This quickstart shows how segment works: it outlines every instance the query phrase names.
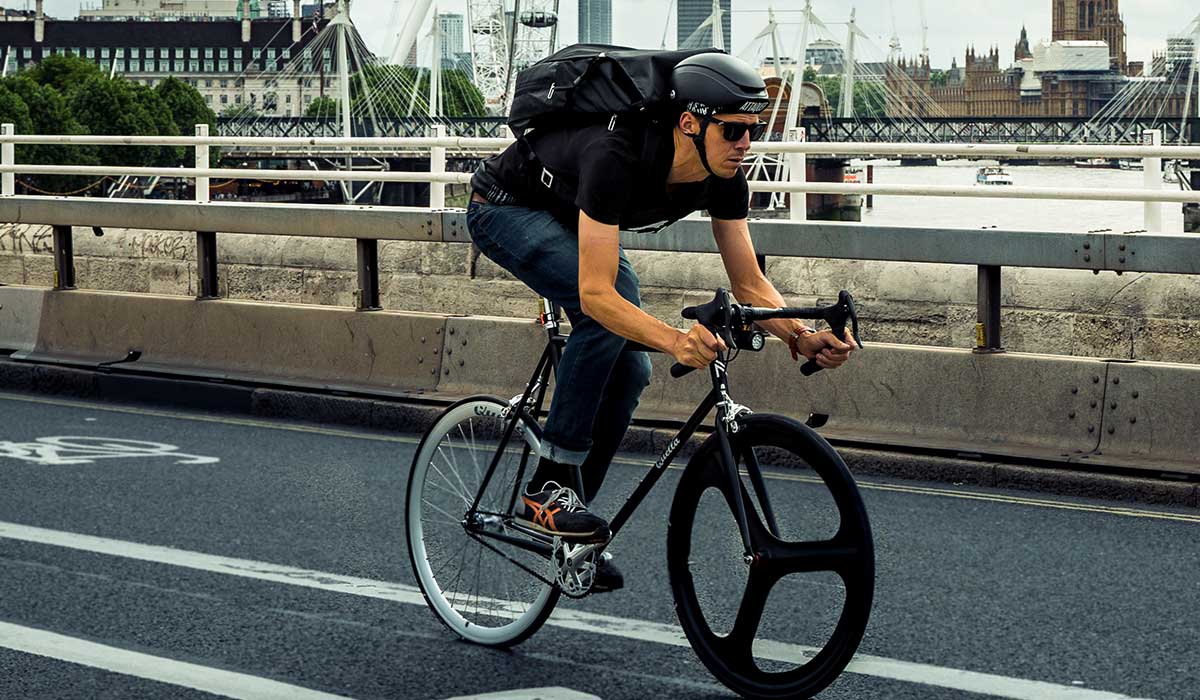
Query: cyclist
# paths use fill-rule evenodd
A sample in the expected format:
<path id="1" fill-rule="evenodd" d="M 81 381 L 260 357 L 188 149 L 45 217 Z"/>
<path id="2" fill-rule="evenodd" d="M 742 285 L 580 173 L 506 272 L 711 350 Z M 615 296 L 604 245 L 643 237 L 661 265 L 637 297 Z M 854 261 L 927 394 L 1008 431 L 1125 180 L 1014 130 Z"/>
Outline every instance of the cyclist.
<path id="1" fill-rule="evenodd" d="M 483 254 L 565 310 L 572 328 L 557 371 L 555 392 L 546 422 L 539 462 L 524 495 L 524 520 L 533 528 L 576 542 L 605 542 L 609 536 L 607 522 L 587 510 L 584 499 L 593 500 L 625 432 L 652 371 L 646 353 L 627 348 L 627 340 L 653 347 L 694 368 L 707 367 L 725 343 L 698 323 L 684 333 L 640 310 L 639 281 L 619 244 L 618 230 L 653 232 L 697 210 L 706 210 L 734 294 L 740 303 L 771 307 L 785 305 L 781 295 L 759 270 L 747 225 L 749 192 L 741 166 L 752 141 L 761 137 L 766 126 L 757 116 L 769 105 L 763 80 L 748 64 L 724 53 L 704 53 L 683 60 L 672 71 L 671 84 L 678 107 L 677 118 L 662 122 L 630 118 L 532 133 L 481 164 L 472 178 L 472 196 L 467 213 L 468 231 Z M 822 368 L 841 367 L 856 346 L 850 336 L 840 340 L 830 331 L 817 332 L 795 320 L 764 321 L 761 326 L 787 343 L 793 358 L 815 359 Z M 620 574 L 607 558 L 600 565 L 592 592 L 614 590 L 624 585 Z M 580 468 L 585 494 L 574 493 L 574 467 Z"/>

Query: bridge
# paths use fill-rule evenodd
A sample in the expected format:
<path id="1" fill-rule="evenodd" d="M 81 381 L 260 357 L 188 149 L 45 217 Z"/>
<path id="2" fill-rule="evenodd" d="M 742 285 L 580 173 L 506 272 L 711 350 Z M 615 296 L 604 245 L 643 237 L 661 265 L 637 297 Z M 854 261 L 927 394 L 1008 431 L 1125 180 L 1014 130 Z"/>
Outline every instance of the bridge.
<path id="1" fill-rule="evenodd" d="M 136 171 L 196 180 L 196 201 L 141 201 L 16 195 L 13 179 L 19 173 L 102 174 L 115 167 L 16 164 L 12 146 L 52 138 L 0 134 L 0 410 L 5 419 L 0 437 L 0 661 L 0 695 L 84 698 L 100 686 L 122 695 L 190 690 L 246 697 L 505 697 L 587 698 L 714 697 L 722 692 L 681 644 L 661 563 L 662 513 L 644 520 L 646 536 L 616 552 L 629 581 L 627 590 L 565 607 L 539 636 L 505 654 L 457 644 L 427 614 L 404 553 L 399 500 L 420 433 L 449 401 L 477 392 L 511 397 L 528 377 L 541 333 L 525 287 L 471 251 L 463 211 L 445 207 L 443 187 L 465 176 L 437 169 L 456 139 L 379 140 L 363 149 L 425 149 L 433 171 L 371 173 L 381 181 L 430 183 L 431 206 L 397 207 L 208 202 L 210 178 L 294 178 L 294 171 L 209 169 L 207 151 L 227 137 L 177 139 L 196 152 L 196 168 Z M 831 697 L 920 698 L 931 693 L 1083 700 L 1184 697 L 1196 686 L 1191 627 L 1162 622 L 1190 618 L 1200 601 L 1192 576 L 1200 502 L 1199 417 L 1193 409 L 1200 381 L 1194 334 L 1200 295 L 1196 236 L 1162 230 L 1162 207 L 1200 203 L 1200 192 L 1177 189 L 996 188 L 807 182 L 754 183 L 760 192 L 1114 200 L 1146 208 L 1140 226 L 1125 230 L 1103 221 L 1007 230 L 809 221 L 802 206 L 789 219 L 752 221 L 751 233 L 762 264 L 791 302 L 821 301 L 848 287 L 862 304 L 865 347 L 845 368 L 790 385 L 795 369 L 780 342 L 736 362 L 738 402 L 808 420 L 843 451 L 867 495 L 879 548 L 881 584 L 868 642 Z M 678 309 L 725 283 L 707 221 L 685 219 L 656 237 L 622 235 L 651 313 L 677 324 Z M 786 158 L 881 150 L 986 158 L 1010 150 L 1040 157 L 1142 159 L 1149 174 L 1162 159 L 1200 160 L 1196 146 L 820 143 L 775 145 Z M 654 357 L 655 375 L 599 508 L 607 508 L 642 476 L 640 465 L 703 389 L 703 379 L 670 380 L 664 357 Z M 771 474 L 797 500 L 812 490 L 809 472 Z M 54 137 L 111 147 L 130 137 Z M 837 589 L 836 580 L 807 582 L 794 595 Z M 1051 667 L 1024 652 L 1036 637 Z M 803 624 L 791 619 L 773 633 L 794 636 Z M 329 171 L 329 180 L 362 179 L 363 173 Z"/>
<path id="2" fill-rule="evenodd" d="M 1185 121 L 1145 117 L 1118 119 L 1099 127 L 1084 117 L 966 118 L 925 118 L 920 121 L 864 118 L 806 118 L 802 120 L 809 141 L 826 142 L 921 143 L 1013 143 L 1054 144 L 1073 143 L 1125 145 L 1140 144 L 1142 131 L 1149 129 L 1162 129 L 1164 144 L 1200 144 L 1200 118 L 1190 118 Z M 356 119 L 351 133 L 368 137 L 417 137 L 430 135 L 432 125 L 443 125 L 449 135 L 476 138 L 494 138 L 504 136 L 502 117 L 417 118 L 408 117 L 376 120 Z M 252 122 L 218 119 L 217 134 L 229 137 L 323 138 L 342 136 L 342 123 L 332 118 L 261 118 Z"/>

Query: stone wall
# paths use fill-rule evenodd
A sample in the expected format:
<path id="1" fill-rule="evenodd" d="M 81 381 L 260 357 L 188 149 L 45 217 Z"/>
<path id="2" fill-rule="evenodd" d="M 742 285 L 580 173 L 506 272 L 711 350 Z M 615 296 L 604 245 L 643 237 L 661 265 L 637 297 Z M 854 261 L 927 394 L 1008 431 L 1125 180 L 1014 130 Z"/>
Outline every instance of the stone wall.
<path id="1" fill-rule="evenodd" d="M 1181 275 L 1149 274 L 1006 268 L 1003 274 L 1003 337 L 1006 348 L 1013 351 L 1200 364 L 1200 278 Z M 976 269 L 972 266 L 770 257 L 767 273 L 791 305 L 829 304 L 843 287 L 854 293 L 861 312 L 863 341 L 972 348 L 975 335 Z M 482 256 L 473 262 L 470 247 L 460 244 L 384 241 L 380 243 L 380 303 L 387 309 L 521 317 L 536 315 L 536 299 L 526 287 Z M 217 238 L 221 296 L 253 300 L 354 306 L 357 260 L 353 240 L 223 234 Z M 86 227 L 74 228 L 77 286 L 81 288 L 192 296 L 196 294 L 195 233 L 108 229 L 98 238 Z M 679 326 L 681 306 L 708 300 L 716 287 L 729 285 L 718 255 L 629 251 L 629 257 L 642 282 L 644 308 L 653 315 Z M 0 283 L 52 286 L 53 268 L 50 227 L 0 226 Z"/>

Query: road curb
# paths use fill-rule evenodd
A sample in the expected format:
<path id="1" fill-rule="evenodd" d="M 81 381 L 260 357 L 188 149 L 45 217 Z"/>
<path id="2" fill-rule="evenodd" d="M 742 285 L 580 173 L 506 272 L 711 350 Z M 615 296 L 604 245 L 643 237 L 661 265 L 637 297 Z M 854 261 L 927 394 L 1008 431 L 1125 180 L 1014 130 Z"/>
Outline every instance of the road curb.
<path id="1" fill-rule="evenodd" d="M 172 406 L 190 409 L 402 432 L 424 432 L 449 403 L 449 397 L 432 397 L 424 401 L 320 393 L 275 387 L 257 387 L 200 380 L 106 372 L 70 367 L 0 360 L 0 390 L 77 398 Z M 1190 481 L 1066 469 L 1058 462 L 1032 466 L 994 460 L 882 449 L 833 441 L 856 478 L 880 476 L 957 485 L 1004 488 L 1045 494 L 1106 499 L 1155 505 L 1200 508 L 1200 484 Z M 663 451 L 677 429 L 660 421 L 632 426 L 622 445 L 622 450 L 653 453 Z M 699 433 L 682 450 L 676 464 L 682 464 L 707 435 Z"/>

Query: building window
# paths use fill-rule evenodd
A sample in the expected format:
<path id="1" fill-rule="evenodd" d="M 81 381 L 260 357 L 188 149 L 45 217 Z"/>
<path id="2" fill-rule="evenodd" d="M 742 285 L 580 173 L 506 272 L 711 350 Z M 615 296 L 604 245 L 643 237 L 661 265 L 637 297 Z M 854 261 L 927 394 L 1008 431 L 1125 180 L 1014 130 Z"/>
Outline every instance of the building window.
<path id="1" fill-rule="evenodd" d="M 285 103 L 290 105 L 292 102 L 292 94 L 288 93 L 290 94 L 285 95 Z"/>
<path id="2" fill-rule="evenodd" d="M 228 80 L 224 79 L 220 79 L 219 84 L 220 88 L 224 89 L 228 87 Z"/>
<path id="3" fill-rule="evenodd" d="M 32 49 L 29 47 L 24 47 L 22 50 L 22 58 L 27 60 L 32 58 Z"/>
<path id="4" fill-rule="evenodd" d="M 94 59 L 96 56 L 96 52 L 95 48 L 90 47 L 85 49 L 86 58 L 90 59 Z"/>
<path id="5" fill-rule="evenodd" d="M 204 71 L 208 73 L 213 72 L 214 68 L 214 62 L 211 60 L 205 60 L 204 65 Z"/>
<path id="6" fill-rule="evenodd" d="M 212 103 L 212 97 L 214 97 L 210 94 L 206 94 L 205 96 L 205 100 L 207 104 L 211 105 Z"/>
<path id="7" fill-rule="evenodd" d="M 332 72 L 333 68 L 332 67 L 332 63 L 330 60 L 326 60 L 325 62 L 324 60 L 324 71 L 327 72 Z"/>
<path id="8" fill-rule="evenodd" d="M 220 47 L 218 52 L 219 54 L 219 58 L 223 59 L 228 58 L 228 48 L 224 47 Z"/>
<path id="9" fill-rule="evenodd" d="M 210 79 L 205 79 L 204 82 L 204 87 L 209 88 L 213 87 L 213 81 Z"/>
<path id="10" fill-rule="evenodd" d="M 267 56 L 269 60 L 275 60 L 277 56 L 277 50 L 274 48 L 267 48 Z"/>
<path id="11" fill-rule="evenodd" d="M 219 71 L 223 73 L 229 72 L 229 61 L 223 60 L 219 62 Z"/>
<path id="12" fill-rule="evenodd" d="M 189 52 L 189 58 L 195 59 L 199 58 L 199 47 L 190 47 Z"/>
<path id="13" fill-rule="evenodd" d="M 140 48 L 132 47 L 129 49 L 130 53 L 130 58 L 136 59 L 140 58 Z"/>
<path id="14" fill-rule="evenodd" d="M 181 59 L 185 57 L 186 49 L 182 47 L 175 47 L 175 57 Z"/>
<path id="15" fill-rule="evenodd" d="M 157 63 L 157 72 L 162 73 L 170 73 L 170 62 L 167 60 L 159 60 Z"/>
<path id="16" fill-rule="evenodd" d="M 282 58 L 288 61 L 291 57 L 291 52 L 290 48 L 282 48 Z"/>
<path id="17" fill-rule="evenodd" d="M 233 49 L 233 59 L 241 59 L 243 56 L 243 52 L 242 48 L 238 47 Z"/>
<path id="18" fill-rule="evenodd" d="M 224 94 L 220 94 L 220 102 L 223 106 L 224 105 L 228 104 L 228 95 Z"/>
<path id="19" fill-rule="evenodd" d="M 174 73 L 180 73 L 184 72 L 184 60 L 176 60 L 174 63 Z"/>
<path id="20" fill-rule="evenodd" d="M 235 100 L 236 104 L 242 104 L 242 95 L 238 94 L 235 96 Z"/>
<path id="21" fill-rule="evenodd" d="M 170 50 L 167 48 L 159 48 L 159 58 L 170 58 Z"/>
<path id="22" fill-rule="evenodd" d="M 200 68 L 200 62 L 197 60 L 188 60 L 188 68 L 189 72 L 199 72 Z"/>

